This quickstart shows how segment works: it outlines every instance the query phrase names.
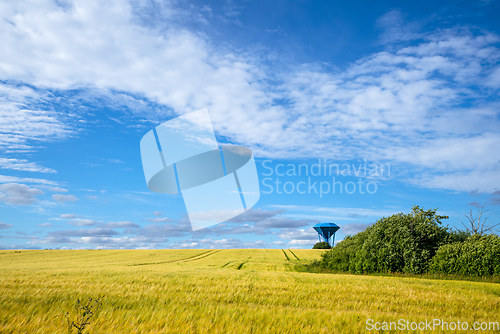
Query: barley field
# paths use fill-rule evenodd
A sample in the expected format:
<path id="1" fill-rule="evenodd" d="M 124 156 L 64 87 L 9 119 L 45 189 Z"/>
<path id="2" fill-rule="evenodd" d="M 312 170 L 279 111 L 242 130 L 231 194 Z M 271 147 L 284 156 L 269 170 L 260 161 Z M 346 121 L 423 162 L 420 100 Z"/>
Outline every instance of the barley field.
<path id="1" fill-rule="evenodd" d="M 367 330 L 367 321 L 395 323 L 400 320 L 418 323 L 438 319 L 451 323 L 456 321 L 472 323 L 500 322 L 500 285 L 492 283 L 393 277 L 305 273 L 294 271 L 294 266 L 320 257 L 322 250 L 239 249 L 235 250 L 70 250 L 0 251 L 0 333 L 69 333 L 64 314 L 69 311 L 71 317 L 76 316 L 75 303 L 77 299 L 101 298 L 102 306 L 84 333 L 346 333 L 380 332 Z M 401 330 L 406 333 L 431 332 L 427 329 Z M 500 332 L 494 330 L 480 332 Z"/>

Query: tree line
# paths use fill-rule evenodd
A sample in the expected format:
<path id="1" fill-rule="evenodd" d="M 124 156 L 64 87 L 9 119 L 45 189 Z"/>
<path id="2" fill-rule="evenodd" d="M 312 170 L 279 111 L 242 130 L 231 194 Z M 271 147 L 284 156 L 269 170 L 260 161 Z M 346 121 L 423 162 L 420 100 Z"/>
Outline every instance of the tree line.
<path id="1" fill-rule="evenodd" d="M 473 218 L 472 211 L 468 217 L 469 223 L 465 231 L 455 230 L 443 226 L 442 221 L 450 217 L 436 214 L 436 209 L 425 210 L 415 205 L 409 214 L 398 213 L 381 219 L 363 231 L 347 237 L 322 255 L 322 259 L 311 265 L 335 272 L 358 273 L 375 273 L 444 274 L 470 276 L 500 276 L 500 237 L 491 231 L 500 224 L 487 224 L 485 220 L 481 221 L 482 208 L 477 218 Z"/>

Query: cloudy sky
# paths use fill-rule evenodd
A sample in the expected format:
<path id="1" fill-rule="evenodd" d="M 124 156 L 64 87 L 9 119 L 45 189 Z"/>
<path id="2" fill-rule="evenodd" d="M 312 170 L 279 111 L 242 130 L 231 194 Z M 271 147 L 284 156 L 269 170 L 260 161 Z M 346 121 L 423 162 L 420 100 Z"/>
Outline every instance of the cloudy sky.
<path id="1" fill-rule="evenodd" d="M 485 205 L 489 221 L 500 219 L 500 27 L 500 1 L 429 1 L 404 3 L 387 1 L 275 1 L 37 0 L 0 2 L 0 248 L 227 248 L 231 247 L 310 248 L 318 239 L 311 227 L 318 222 L 335 222 L 341 227 L 336 240 L 360 231 L 384 216 L 409 211 L 413 205 L 435 209 L 451 218 L 445 223 L 460 228 L 465 214 Z M 261 196 L 254 208 L 230 221 L 202 230 L 192 231 L 181 194 L 156 194 L 147 189 L 141 162 L 139 143 L 142 136 L 159 124 L 180 115 L 207 107 L 219 143 L 243 145 L 253 150 L 259 173 Z"/>

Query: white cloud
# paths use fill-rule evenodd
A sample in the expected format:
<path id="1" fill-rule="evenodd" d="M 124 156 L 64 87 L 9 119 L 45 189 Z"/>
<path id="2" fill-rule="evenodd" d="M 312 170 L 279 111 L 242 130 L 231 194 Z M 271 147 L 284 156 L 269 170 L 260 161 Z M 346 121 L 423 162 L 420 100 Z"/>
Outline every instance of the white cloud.
<path id="1" fill-rule="evenodd" d="M 10 205 L 29 205 L 34 203 L 38 201 L 37 196 L 45 193 L 41 190 L 36 188 L 32 188 L 24 184 L 12 183 L 8 183 L 4 184 L 0 184 L 0 201 Z"/>
<path id="2" fill-rule="evenodd" d="M 0 149 L 4 149 L 8 153 L 31 152 L 33 149 L 28 140 L 35 140 L 44 141 L 58 138 L 62 138 L 70 134 L 71 130 L 63 123 L 60 115 L 52 111 L 37 110 L 37 105 L 45 101 L 51 97 L 25 86 L 17 86 L 4 83 L 0 85 Z M 4 75 L 0 69 L 0 77 L 4 80 L 16 79 L 8 75 Z M 4 6 L 0 6 L 0 15 L 5 14 L 2 10 Z M 30 168 L 44 169 L 36 166 L 27 166 Z M 45 169 L 46 172 L 54 172 L 50 169 Z M 7 64 L 3 63 L 4 66 L 11 67 Z"/>
<path id="3" fill-rule="evenodd" d="M 100 223 L 96 221 L 91 219 L 76 219 L 66 223 L 68 224 L 76 226 L 94 226 L 99 224 Z"/>
<path id="4" fill-rule="evenodd" d="M 199 230 L 194 232 L 194 236 L 195 235 L 203 236 L 212 234 L 215 235 L 221 235 L 242 234 L 248 234 L 263 235 L 269 232 L 266 228 L 258 227 L 253 226 L 249 224 L 233 224 L 221 223 L 207 229 Z"/>
<path id="5" fill-rule="evenodd" d="M 32 183 L 46 185 L 57 186 L 59 182 L 49 180 L 34 178 L 30 178 L 18 177 L 10 176 L 0 175 L 0 183 Z"/>
<path id="6" fill-rule="evenodd" d="M 171 247 L 174 248 L 182 248 L 180 249 L 189 248 L 193 248 L 198 247 L 198 243 L 196 242 L 190 242 L 192 243 L 188 243 L 172 244 Z"/>
<path id="7" fill-rule="evenodd" d="M 262 248 L 267 245 L 262 241 L 244 242 L 238 239 L 233 238 L 215 239 L 210 239 L 206 238 L 198 242 L 200 243 L 202 248 L 214 248 L 218 249 L 237 248 Z"/>
<path id="8" fill-rule="evenodd" d="M 29 162 L 25 159 L 5 158 L 0 158 L 0 168 L 6 169 L 35 172 L 50 173 L 58 173 L 54 169 L 42 167 L 37 164 L 33 162 Z"/>
<path id="9" fill-rule="evenodd" d="M 53 225 L 49 223 L 43 223 L 41 224 L 37 224 L 37 226 L 44 227 L 50 227 Z"/>
<path id="10" fill-rule="evenodd" d="M 130 221 L 124 221 L 112 222 L 106 223 L 101 221 L 97 221 L 93 219 L 80 218 L 76 218 L 77 216 L 73 214 L 62 214 L 60 217 L 64 219 L 72 219 L 66 223 L 75 226 L 98 226 L 103 229 L 105 228 L 109 229 L 110 228 L 139 228 L 140 226 Z"/>
<path id="11" fill-rule="evenodd" d="M 53 194 L 52 197 L 55 201 L 62 203 L 67 202 L 74 202 L 80 199 L 73 195 L 71 195 Z"/>
<path id="12" fill-rule="evenodd" d="M 280 238 L 288 240 L 301 240 L 309 242 L 311 242 L 315 240 L 318 240 L 318 236 L 317 232 L 313 229 L 311 228 L 307 228 L 309 229 L 289 229 L 284 231 L 280 234 L 279 235 Z"/>
<path id="13" fill-rule="evenodd" d="M 418 146 L 414 145 L 403 147 L 392 147 L 390 151 L 386 151 L 384 158 L 389 160 L 393 160 L 397 159 L 402 162 L 406 162 L 443 171 L 454 171 L 466 169 L 475 170 L 490 170 L 500 163 L 500 148 L 498 144 L 500 141 L 500 133 L 495 133 L 487 132 L 473 136 L 460 138 L 442 138 L 430 139 Z"/>
<path id="14" fill-rule="evenodd" d="M 482 169 L 465 172 L 456 172 L 444 174 L 424 174 L 410 180 L 413 184 L 421 187 L 439 189 L 448 189 L 458 191 L 469 192 L 473 191 L 490 193 L 500 189 L 498 182 L 495 182 L 500 174 L 500 168 L 494 165 L 495 169 Z"/>
<path id="15" fill-rule="evenodd" d="M 313 245 L 315 242 L 311 240 L 291 240 L 289 243 L 289 245 L 298 246 Z"/>
<path id="16" fill-rule="evenodd" d="M 155 217 L 157 218 L 149 219 L 147 221 L 155 223 L 160 223 L 173 222 L 174 220 L 170 218 L 166 217 Z"/>
<path id="17" fill-rule="evenodd" d="M 68 192 L 68 190 L 64 188 L 56 187 L 52 187 L 54 188 L 50 188 L 50 191 L 55 192 Z"/>
<path id="18" fill-rule="evenodd" d="M 112 158 L 106 160 L 111 163 L 122 164 L 126 163 L 118 159 L 110 159 Z"/>

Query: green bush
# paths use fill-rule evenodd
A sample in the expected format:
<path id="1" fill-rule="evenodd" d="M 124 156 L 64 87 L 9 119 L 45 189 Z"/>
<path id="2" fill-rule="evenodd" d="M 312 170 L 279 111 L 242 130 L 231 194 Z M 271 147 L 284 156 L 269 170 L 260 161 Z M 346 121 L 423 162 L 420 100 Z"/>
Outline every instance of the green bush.
<path id="1" fill-rule="evenodd" d="M 316 243 L 313 247 L 313 249 L 331 249 L 331 247 L 329 243 L 327 242 L 320 242 Z"/>
<path id="2" fill-rule="evenodd" d="M 329 251 L 323 254 L 321 262 L 319 263 L 320 267 L 337 272 L 359 272 L 355 269 L 358 262 L 360 251 L 367 235 L 366 230 L 353 236 L 346 236 L 345 238 Z"/>
<path id="3" fill-rule="evenodd" d="M 445 216 L 436 215 L 436 210 L 429 210 L 425 211 L 417 206 L 413 206 L 411 214 L 400 213 L 381 219 L 364 231 L 352 236 L 348 236 L 329 251 L 324 254 L 320 266 L 335 271 L 359 273 L 386 272 L 394 272 L 418 274 L 426 272 L 430 261 L 439 247 L 452 241 L 457 241 L 467 237 L 460 233 L 450 233 L 447 228 L 441 226 L 441 220 L 449 218 Z"/>
<path id="4" fill-rule="evenodd" d="M 431 262 L 429 270 L 431 273 L 444 274 L 457 274 L 467 276 L 481 276 L 500 275 L 500 236 L 492 234 L 484 236 L 474 235 L 463 242 L 454 242 L 440 247 Z"/>

